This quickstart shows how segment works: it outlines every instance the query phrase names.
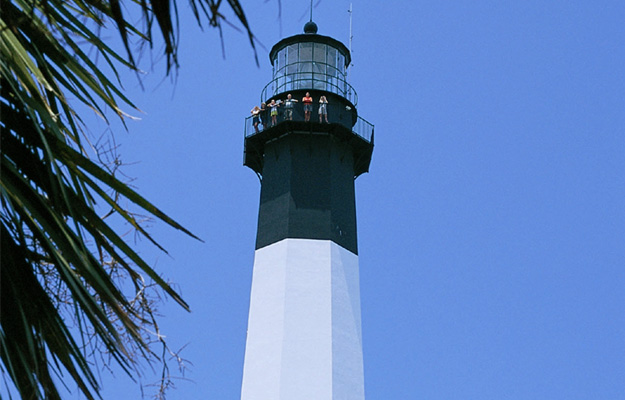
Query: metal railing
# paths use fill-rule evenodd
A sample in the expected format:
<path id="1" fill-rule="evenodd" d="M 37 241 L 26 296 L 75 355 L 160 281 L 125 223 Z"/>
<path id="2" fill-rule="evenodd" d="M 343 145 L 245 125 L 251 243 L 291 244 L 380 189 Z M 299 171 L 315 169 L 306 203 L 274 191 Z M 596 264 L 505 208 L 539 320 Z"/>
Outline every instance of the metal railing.
<path id="1" fill-rule="evenodd" d="M 261 102 L 267 102 L 267 100 L 275 96 L 286 92 L 298 90 L 320 90 L 337 94 L 345 98 L 353 104 L 357 105 L 358 99 L 356 91 L 343 77 L 319 72 L 312 72 L 298 72 L 277 76 L 264 87 L 261 93 Z"/>
<path id="2" fill-rule="evenodd" d="M 261 112 L 257 126 L 254 126 L 254 120 L 252 116 L 245 118 L 245 129 L 244 134 L 246 138 L 262 132 L 263 130 L 284 122 L 293 121 L 306 122 L 306 116 L 304 110 L 304 105 L 300 102 L 294 104 L 293 108 L 289 109 L 285 107 L 285 103 L 283 101 L 278 108 L 274 123 L 273 123 L 270 109 Z M 356 113 L 349 107 L 336 104 L 326 104 L 327 112 L 327 123 L 332 124 L 340 124 L 349 129 L 356 135 L 368 142 L 372 144 L 373 138 L 374 126 L 363 118 L 356 116 Z M 325 116 L 319 114 L 320 103 L 312 104 L 312 110 L 310 113 L 309 122 L 326 124 L 326 120 Z"/>

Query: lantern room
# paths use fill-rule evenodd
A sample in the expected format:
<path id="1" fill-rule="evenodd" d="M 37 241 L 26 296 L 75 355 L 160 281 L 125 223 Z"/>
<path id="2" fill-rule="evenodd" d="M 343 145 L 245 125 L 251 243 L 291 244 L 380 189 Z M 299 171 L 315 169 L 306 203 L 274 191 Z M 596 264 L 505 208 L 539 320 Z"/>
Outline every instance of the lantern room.
<path id="1" fill-rule="evenodd" d="M 267 84 L 261 95 L 261 102 L 287 92 L 307 90 L 331 93 L 341 96 L 353 105 L 357 106 L 357 96 L 355 91 L 347 82 L 346 72 L 351 61 L 350 52 L 342 43 L 337 40 L 327 36 L 317 34 L 317 25 L 311 21 L 304 26 L 304 33 L 288 37 L 275 44 L 269 54 L 273 69 L 273 80 Z"/>

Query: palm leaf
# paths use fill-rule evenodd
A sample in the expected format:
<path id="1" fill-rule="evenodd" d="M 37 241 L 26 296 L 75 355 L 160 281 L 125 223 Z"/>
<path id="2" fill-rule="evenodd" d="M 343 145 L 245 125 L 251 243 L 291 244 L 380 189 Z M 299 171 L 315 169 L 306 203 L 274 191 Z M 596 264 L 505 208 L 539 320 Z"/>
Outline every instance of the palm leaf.
<path id="1" fill-rule="evenodd" d="M 124 122 L 127 111 L 137 109 L 121 88 L 118 68 L 137 70 L 131 46 L 132 40 L 153 45 L 152 29 L 156 20 L 163 42 L 168 74 L 177 66 L 177 4 L 168 0 L 134 0 L 125 4 L 120 0 L 0 0 L 0 112 L 2 177 L 0 182 L 2 263 L 0 269 L 0 373 L 7 376 L 23 399 L 61 399 L 55 378 L 74 383 L 88 399 L 98 398 L 100 389 L 83 341 L 97 341 L 119 366 L 132 376 L 136 376 L 137 353 L 145 358 L 153 354 L 144 338 L 144 314 L 152 311 L 135 305 L 108 265 L 120 266 L 135 287 L 140 287 L 144 274 L 187 310 L 189 305 L 133 249 L 97 211 L 105 206 L 165 252 L 129 211 L 120 206 L 119 198 L 123 198 L 171 226 L 197 239 L 192 233 L 115 176 L 113 171 L 96 162 L 82 143 L 81 117 L 67 98 L 93 109 L 107 123 L 107 111 L 112 111 Z M 219 27 L 224 17 L 219 10 L 220 0 L 189 0 L 199 25 L 205 16 L 210 25 Z M 100 37 L 100 30 L 111 25 L 119 32 L 126 55 L 120 55 Z M 239 1 L 229 0 L 228 4 L 247 33 L 255 55 L 254 39 Z M 145 20 L 144 29 L 128 23 L 124 14 L 128 6 L 138 7 Z M 79 334 L 71 330 L 62 313 L 73 315 Z M 103 60 L 103 65 L 96 65 L 95 58 Z M 95 50 L 97 57 L 87 53 Z"/>

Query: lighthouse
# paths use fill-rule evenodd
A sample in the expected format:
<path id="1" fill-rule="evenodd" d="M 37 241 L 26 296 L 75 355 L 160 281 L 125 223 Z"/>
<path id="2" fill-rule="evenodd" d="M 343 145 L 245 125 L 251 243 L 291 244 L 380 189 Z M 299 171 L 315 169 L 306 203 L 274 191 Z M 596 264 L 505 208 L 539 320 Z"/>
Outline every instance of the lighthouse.
<path id="1" fill-rule="evenodd" d="M 345 45 L 333 38 L 319 34 L 316 23 L 309 21 L 304 27 L 304 32 L 283 39 L 273 46 L 269 55 L 273 69 L 271 81 L 261 91 L 261 102 L 268 106 L 263 110 L 254 109 L 245 124 L 244 164 L 257 174 L 261 182 L 260 202 L 241 395 L 241 400 L 364 400 L 364 387 L 358 256 L 354 181 L 360 174 L 368 172 L 374 143 L 374 126 L 358 115 L 356 91 L 346 80 L 347 67 L 351 64 L 351 55 Z"/>

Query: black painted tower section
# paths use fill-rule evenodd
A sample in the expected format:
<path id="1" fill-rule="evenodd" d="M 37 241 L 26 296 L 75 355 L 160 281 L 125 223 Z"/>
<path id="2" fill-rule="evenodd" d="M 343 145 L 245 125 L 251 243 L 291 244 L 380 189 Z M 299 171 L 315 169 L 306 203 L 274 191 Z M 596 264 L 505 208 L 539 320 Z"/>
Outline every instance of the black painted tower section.
<path id="1" fill-rule="evenodd" d="M 330 133 L 320 133 L 292 132 L 279 139 L 265 145 L 265 151 L 256 247 L 257 249 L 287 238 L 298 238 L 331 240 L 357 255 L 356 214 L 355 205 L 353 153 L 351 147 Z"/>

